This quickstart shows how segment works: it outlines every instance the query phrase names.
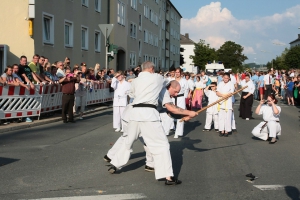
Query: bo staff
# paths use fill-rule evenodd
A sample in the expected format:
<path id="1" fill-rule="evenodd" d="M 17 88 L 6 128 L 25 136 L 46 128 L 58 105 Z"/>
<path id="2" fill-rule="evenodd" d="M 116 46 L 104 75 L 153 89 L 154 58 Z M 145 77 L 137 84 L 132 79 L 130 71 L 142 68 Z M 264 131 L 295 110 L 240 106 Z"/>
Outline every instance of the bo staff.
<path id="1" fill-rule="evenodd" d="M 210 107 L 211 107 L 220 102 L 227 99 L 232 96 L 240 92 L 249 86 L 245 86 L 240 89 L 236 91 L 235 92 L 225 96 L 226 97 L 223 97 L 215 102 L 210 104 L 207 106 L 197 111 L 197 113 L 199 113 L 209 108 Z M 184 116 L 180 121 L 180 122 L 184 121 Z"/>

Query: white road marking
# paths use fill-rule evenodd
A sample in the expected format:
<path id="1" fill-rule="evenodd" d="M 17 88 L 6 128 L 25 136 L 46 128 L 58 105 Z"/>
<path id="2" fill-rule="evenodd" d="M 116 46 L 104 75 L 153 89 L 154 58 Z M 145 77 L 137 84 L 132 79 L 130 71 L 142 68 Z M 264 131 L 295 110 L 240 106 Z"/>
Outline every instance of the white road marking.
<path id="1" fill-rule="evenodd" d="M 30 199 L 33 200 L 123 200 L 140 199 L 146 198 L 148 197 L 141 193 L 137 193 L 135 194 L 121 194 L 105 195 L 87 196 L 82 196 L 64 197 L 47 198 L 35 199 Z"/>
<path id="2" fill-rule="evenodd" d="M 281 190 L 285 188 L 287 186 L 283 185 L 252 185 L 255 187 L 259 189 L 264 191 L 265 190 Z"/>

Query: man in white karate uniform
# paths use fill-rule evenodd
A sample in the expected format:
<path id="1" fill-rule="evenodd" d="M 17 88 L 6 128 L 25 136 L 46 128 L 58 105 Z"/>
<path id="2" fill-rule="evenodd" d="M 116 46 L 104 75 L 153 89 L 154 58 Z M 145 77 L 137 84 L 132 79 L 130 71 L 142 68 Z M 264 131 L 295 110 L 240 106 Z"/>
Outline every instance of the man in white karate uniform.
<path id="1" fill-rule="evenodd" d="M 236 91 L 237 88 L 237 81 L 235 76 L 232 72 L 231 70 L 230 73 L 230 80 L 233 84 Z M 236 132 L 237 131 L 236 128 L 236 123 L 234 114 L 234 110 L 232 108 L 232 132 Z M 235 97 L 233 94 L 232 98 L 232 102 L 234 105 L 235 101 Z"/>
<path id="2" fill-rule="evenodd" d="M 181 87 L 181 89 L 178 95 L 174 98 L 173 99 L 173 103 L 177 106 L 183 109 L 186 109 L 185 99 L 187 98 L 191 98 L 191 92 L 193 92 L 189 90 L 189 86 L 187 80 L 183 77 L 182 76 L 182 69 L 180 68 L 176 68 L 175 73 L 175 80 L 178 81 Z M 177 120 L 176 128 L 174 138 L 178 138 L 179 136 L 183 136 L 184 126 L 184 121 L 180 122 L 180 120 Z"/>
<path id="3" fill-rule="evenodd" d="M 219 132 L 220 130 L 219 136 L 223 136 L 228 137 L 228 133 L 232 131 L 232 112 L 233 108 L 232 105 L 232 96 L 225 100 L 221 101 L 218 106 L 219 116 Z M 234 86 L 230 80 L 229 82 L 230 76 L 227 72 L 223 76 L 223 81 L 222 81 L 218 84 L 217 91 L 217 96 L 220 98 L 225 97 L 230 94 L 234 93 Z"/>
<path id="4" fill-rule="evenodd" d="M 128 103 L 127 100 L 127 96 L 128 96 L 131 85 L 131 84 L 126 81 L 124 75 L 122 71 L 117 71 L 112 79 L 111 86 L 114 90 L 113 110 L 113 128 L 117 129 L 114 131 L 118 132 L 122 130 L 121 116 L 124 110 Z"/>
<path id="5" fill-rule="evenodd" d="M 155 109 L 158 101 L 159 94 L 163 86 L 163 77 L 157 74 L 154 74 L 154 64 L 151 62 L 145 62 L 142 66 L 143 70 L 136 79 L 132 82 L 132 86 L 130 94 L 134 99 L 131 109 L 128 114 L 128 119 L 127 134 L 123 140 L 123 147 L 120 147 L 119 150 L 115 151 L 113 157 L 111 158 L 111 164 L 113 165 L 109 170 L 110 173 L 114 173 L 118 169 L 125 165 L 129 159 L 133 142 L 140 136 L 142 136 L 146 146 L 153 158 L 156 179 L 166 178 L 165 185 L 174 185 L 182 183 L 179 180 L 173 177 L 172 163 L 170 153 L 168 140 L 165 134 L 161 124 L 158 111 Z M 178 112 L 184 115 L 184 110 L 177 107 L 172 104 L 171 105 L 174 109 L 178 109 Z M 198 114 L 194 112 L 189 112 L 190 118 Z M 179 87 L 176 88 L 179 92 Z M 123 114 L 127 114 L 127 112 Z"/>

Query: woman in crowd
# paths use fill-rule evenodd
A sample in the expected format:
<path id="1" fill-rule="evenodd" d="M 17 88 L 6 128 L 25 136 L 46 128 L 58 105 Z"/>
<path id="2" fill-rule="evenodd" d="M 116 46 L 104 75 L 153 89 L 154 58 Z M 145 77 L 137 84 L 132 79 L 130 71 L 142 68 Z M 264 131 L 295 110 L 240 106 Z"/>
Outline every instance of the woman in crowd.
<path id="1" fill-rule="evenodd" d="M 96 78 L 96 79 L 100 81 L 101 82 L 105 82 L 105 74 L 104 70 L 101 70 L 97 73 Z"/>
<path id="2" fill-rule="evenodd" d="M 288 105 L 294 105 L 294 99 L 293 95 L 294 85 L 294 81 L 293 83 L 292 78 L 289 77 L 286 85 L 286 95 L 288 103 Z"/>
<path id="3" fill-rule="evenodd" d="M 201 109 L 202 107 L 203 88 L 205 88 L 205 84 L 202 81 L 199 76 L 196 76 L 195 88 L 192 99 L 192 107 L 194 108 Z"/>
<path id="4" fill-rule="evenodd" d="M 286 88 L 286 76 L 281 76 L 280 82 L 281 92 L 281 100 L 284 101 L 285 101 L 286 98 L 285 97 L 286 92 L 284 91 L 286 91 L 285 86 Z"/>
<path id="5" fill-rule="evenodd" d="M 97 80 L 94 73 L 94 69 L 92 68 L 90 68 L 87 70 L 86 79 L 93 81 L 96 81 Z"/>
<path id="6" fill-rule="evenodd" d="M 97 62 L 94 68 L 94 72 L 95 78 L 96 76 L 100 70 L 100 64 L 98 63 Z"/>
<path id="7" fill-rule="evenodd" d="M 281 109 L 280 107 L 275 104 L 277 104 L 277 100 L 274 95 L 275 94 L 272 94 L 267 97 L 267 104 L 265 104 L 265 100 L 261 100 L 260 103 L 256 109 L 255 113 L 259 115 L 262 115 L 264 121 L 258 124 L 252 131 L 252 133 L 254 136 L 266 141 L 266 140 L 270 140 L 269 144 L 273 144 L 277 142 L 276 137 L 278 136 L 276 135 L 281 135 L 281 127 L 279 121 L 279 120 Z"/>

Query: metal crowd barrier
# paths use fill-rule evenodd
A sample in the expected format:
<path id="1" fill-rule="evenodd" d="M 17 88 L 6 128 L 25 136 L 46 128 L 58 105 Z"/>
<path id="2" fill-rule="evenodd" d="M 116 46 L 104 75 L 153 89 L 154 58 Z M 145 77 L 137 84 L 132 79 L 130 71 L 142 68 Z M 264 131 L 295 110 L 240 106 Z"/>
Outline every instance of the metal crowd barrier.
<path id="1" fill-rule="evenodd" d="M 39 116 L 43 113 L 52 112 L 52 111 L 61 110 L 62 102 L 62 88 L 60 84 L 50 84 L 41 86 L 39 85 L 35 85 L 35 89 L 30 89 L 29 91 L 23 87 L 19 86 L 4 86 L 0 85 L 0 119 L 6 119 L 26 117 Z M 86 91 L 86 105 L 90 105 L 113 101 L 113 97 L 114 93 L 110 91 L 110 83 L 101 83 L 96 81 L 89 85 L 88 89 Z"/>

